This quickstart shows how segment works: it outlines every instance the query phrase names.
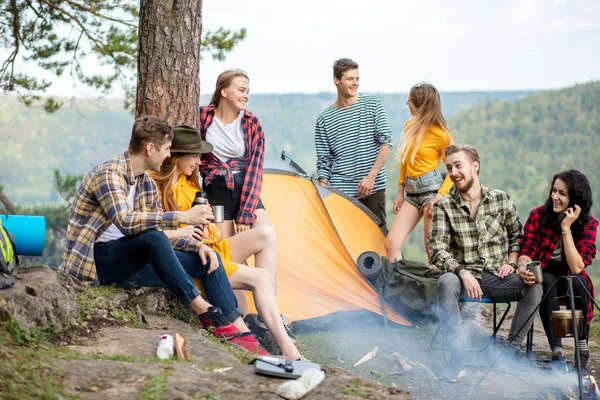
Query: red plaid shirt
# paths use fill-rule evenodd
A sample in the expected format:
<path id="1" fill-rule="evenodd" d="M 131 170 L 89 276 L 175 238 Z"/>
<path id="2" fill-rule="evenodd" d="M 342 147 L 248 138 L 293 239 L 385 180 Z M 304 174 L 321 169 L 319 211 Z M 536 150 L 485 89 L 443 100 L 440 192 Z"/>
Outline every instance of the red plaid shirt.
<path id="1" fill-rule="evenodd" d="M 251 225 L 256 218 L 254 213 L 258 204 L 262 187 L 265 144 L 264 133 L 258 117 L 245 109 L 242 125 L 246 150 L 244 157 L 230 159 L 226 162 L 222 162 L 213 152 L 202 155 L 202 163 L 200 167 L 200 171 L 204 177 L 204 185 L 208 185 L 218 176 L 224 176 L 229 190 L 234 191 L 234 181 L 232 171 L 245 171 L 245 178 L 243 183 L 240 201 L 240 208 L 236 220 L 237 224 Z M 200 135 L 205 141 L 207 132 L 214 119 L 215 109 L 213 105 L 200 107 Z"/>
<path id="2" fill-rule="evenodd" d="M 547 226 L 542 228 L 540 226 L 543 214 L 544 207 L 540 206 L 532 210 L 524 226 L 524 231 L 520 243 L 521 250 L 520 255 L 526 256 L 541 263 L 542 268 L 545 268 L 553 253 L 556 247 L 561 234 L 559 229 L 553 229 Z M 596 236 L 598 225 L 598 220 L 589 213 L 588 221 L 584 229 L 584 237 L 579 240 L 575 243 L 578 252 L 582 258 L 583 262 L 586 267 L 592 264 L 592 261 L 596 254 Z M 588 283 L 588 290 L 591 295 L 595 296 L 592 280 L 584 269 L 580 274 Z M 591 298 L 588 303 L 588 311 L 587 320 L 589 324 L 592 320 L 594 310 Z"/>

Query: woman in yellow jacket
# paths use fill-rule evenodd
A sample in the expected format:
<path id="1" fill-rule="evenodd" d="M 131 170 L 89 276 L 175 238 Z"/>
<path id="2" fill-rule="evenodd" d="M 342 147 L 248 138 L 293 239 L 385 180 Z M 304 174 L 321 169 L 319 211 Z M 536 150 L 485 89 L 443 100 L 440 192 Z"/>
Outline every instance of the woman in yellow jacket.
<path id="1" fill-rule="evenodd" d="M 388 258 L 392 260 L 396 258 L 401 260 L 401 251 L 403 243 L 422 217 L 424 217 L 424 237 L 426 253 L 429 257 L 429 249 L 427 245 L 427 238 L 432 223 L 433 205 L 442 197 L 447 195 L 453 184 L 448 175 L 444 180 L 437 170 L 441 161 L 444 161 L 444 148 L 454 142 L 442 113 L 440 94 L 432 84 L 422 83 L 412 87 L 409 94 L 407 103 L 412 117 L 405 123 L 403 141 L 397 152 L 397 158 L 400 164 L 399 189 L 393 205 L 393 210 L 396 214 L 387 236 L 385 245 Z"/>
<path id="2" fill-rule="evenodd" d="M 233 289 L 252 291 L 257 309 L 266 327 L 271 333 L 285 356 L 295 360 L 302 357 L 287 332 L 276 302 L 275 291 L 275 234 L 272 226 L 264 225 L 244 232 L 222 241 L 218 227 L 214 224 L 210 224 L 206 227 L 199 227 L 185 225 L 176 230 L 164 231 L 170 240 L 198 240 L 206 243 L 221 256 L 226 273 Z M 158 186 L 165 211 L 183 211 L 191 208 L 196 192 L 201 190 L 199 184 L 198 168 L 201 163 L 201 154 L 213 146 L 202 140 L 197 130 L 188 126 L 182 125 L 174 128 L 174 136 L 171 149 L 171 155 L 161 165 L 160 173 L 152 175 Z M 255 256 L 257 268 L 240 265 L 251 255 Z M 244 313 L 248 312 L 247 303 L 240 302 L 240 297 L 236 296 Z"/>

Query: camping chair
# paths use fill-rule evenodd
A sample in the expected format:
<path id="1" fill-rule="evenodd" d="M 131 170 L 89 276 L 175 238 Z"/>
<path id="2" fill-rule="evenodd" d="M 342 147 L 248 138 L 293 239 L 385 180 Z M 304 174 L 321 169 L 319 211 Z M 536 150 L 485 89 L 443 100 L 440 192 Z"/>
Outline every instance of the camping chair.
<path id="1" fill-rule="evenodd" d="M 491 343 L 495 352 L 496 348 L 496 340 L 497 334 L 511 308 L 511 302 L 497 302 L 485 297 L 480 300 L 472 298 L 463 298 L 459 299 L 459 304 L 462 308 L 463 303 L 473 303 L 492 304 L 493 308 L 493 331 L 482 347 L 474 348 L 465 348 L 464 350 L 468 352 L 480 353 L 486 351 Z M 431 349 L 442 350 L 444 361 L 448 362 L 447 355 L 445 349 L 445 344 L 443 338 L 441 339 L 442 345 L 436 345 L 436 340 L 441 330 L 441 324 L 438 325 L 429 343 Z M 506 304 L 506 308 L 498 321 L 497 317 L 497 303 L 502 303 Z"/>

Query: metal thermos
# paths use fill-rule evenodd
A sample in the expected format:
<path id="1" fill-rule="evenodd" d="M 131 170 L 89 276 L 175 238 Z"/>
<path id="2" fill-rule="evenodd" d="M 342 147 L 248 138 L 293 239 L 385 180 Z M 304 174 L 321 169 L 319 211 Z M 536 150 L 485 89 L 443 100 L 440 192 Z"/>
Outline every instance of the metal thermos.
<path id="1" fill-rule="evenodd" d="M 195 195 L 195 197 L 192 203 L 192 207 L 198 205 L 206 205 L 207 203 L 207 197 L 206 193 L 201 191 L 197 191 Z"/>

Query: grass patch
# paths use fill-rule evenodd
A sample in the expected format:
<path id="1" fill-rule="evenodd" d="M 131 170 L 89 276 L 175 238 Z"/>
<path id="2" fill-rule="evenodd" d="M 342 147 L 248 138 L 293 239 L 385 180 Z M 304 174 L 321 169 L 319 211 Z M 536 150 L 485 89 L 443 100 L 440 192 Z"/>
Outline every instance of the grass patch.
<path id="1" fill-rule="evenodd" d="M 2 399 L 12 400 L 31 399 L 80 399 L 80 397 L 68 395 L 65 391 L 64 382 L 64 377 L 65 373 L 63 369 L 58 367 L 45 357 L 40 357 L 40 355 L 31 348 L 21 347 L 19 351 L 8 353 L 6 351 L 0 359 L 0 391 Z"/>
<path id="2" fill-rule="evenodd" d="M 116 305 L 113 297 L 123 290 L 119 288 L 111 286 L 100 285 L 93 287 L 86 287 L 78 293 L 78 299 L 80 307 L 80 314 L 79 321 L 84 322 L 88 321 L 94 318 L 97 311 L 103 309 L 107 310 L 109 316 L 121 322 L 126 326 L 137 328 L 143 328 L 143 324 L 139 322 L 136 311 L 125 309 Z"/>
<path id="3" fill-rule="evenodd" d="M 374 379 L 380 383 L 385 384 L 387 384 L 387 378 L 390 378 L 392 375 L 389 373 L 373 370 L 374 371 L 370 371 L 370 373 L 374 378 Z"/>
<path id="4" fill-rule="evenodd" d="M 347 388 L 343 388 L 339 390 L 340 393 L 351 396 L 365 398 L 370 398 L 373 393 L 372 391 L 367 389 Z"/>
<path id="5" fill-rule="evenodd" d="M 138 396 L 138 400 L 159 400 L 166 399 L 164 393 L 168 387 L 168 380 L 171 373 L 172 368 L 172 364 L 163 365 L 163 369 L 161 373 L 152 376 L 146 380 L 145 386 L 142 392 Z"/>
<path id="6" fill-rule="evenodd" d="M 26 330 L 19 325 L 14 317 L 7 314 L 5 314 L 0 317 L 0 326 L 5 334 L 0 340 L 0 344 L 5 344 L 9 342 L 15 342 L 24 345 L 29 345 L 38 343 L 49 340 L 56 336 L 60 333 L 58 328 L 54 327 L 46 331 L 41 331 L 37 325 L 32 326 L 30 330 Z"/>
<path id="7" fill-rule="evenodd" d="M 200 321 L 198 317 L 191 309 L 187 307 L 183 304 L 177 299 L 173 299 L 168 303 L 166 311 L 166 315 L 170 317 L 184 322 L 190 325 L 195 326 L 199 326 L 201 325 Z"/>

